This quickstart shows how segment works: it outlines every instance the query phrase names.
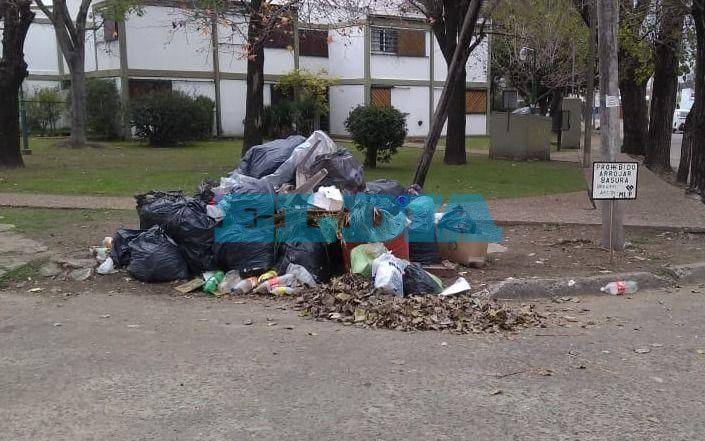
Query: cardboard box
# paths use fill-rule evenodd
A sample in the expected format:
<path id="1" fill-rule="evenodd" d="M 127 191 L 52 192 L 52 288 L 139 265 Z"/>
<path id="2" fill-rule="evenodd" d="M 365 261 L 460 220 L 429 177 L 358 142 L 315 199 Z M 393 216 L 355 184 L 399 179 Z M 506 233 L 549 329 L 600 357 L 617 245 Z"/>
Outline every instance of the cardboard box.
<path id="1" fill-rule="evenodd" d="M 485 242 L 438 242 L 439 252 L 442 259 L 446 260 L 466 266 L 475 266 L 480 267 L 486 264 L 488 244 Z"/>

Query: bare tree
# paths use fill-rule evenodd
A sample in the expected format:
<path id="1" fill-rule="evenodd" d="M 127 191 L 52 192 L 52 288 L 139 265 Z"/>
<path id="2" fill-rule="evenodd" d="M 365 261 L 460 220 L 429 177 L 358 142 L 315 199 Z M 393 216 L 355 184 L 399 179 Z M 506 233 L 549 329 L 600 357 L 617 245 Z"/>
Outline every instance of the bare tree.
<path id="1" fill-rule="evenodd" d="M 82 0 L 79 7 L 75 20 L 71 16 L 67 6 L 67 0 L 53 0 L 51 8 L 46 6 L 42 0 L 34 0 L 38 7 L 52 23 L 59 46 L 70 71 L 71 81 L 71 132 L 68 142 L 69 147 L 76 148 L 86 146 L 86 89 L 85 66 L 85 51 L 86 27 L 89 9 L 93 0 Z"/>
<path id="2" fill-rule="evenodd" d="M 653 79 L 648 141 L 644 164 L 652 170 L 659 172 L 672 172 L 670 164 L 670 154 L 672 130 L 672 121 L 676 102 L 678 81 L 679 63 L 684 26 L 684 19 L 686 10 L 681 0 L 661 0 L 659 19 L 659 28 L 654 53 L 655 70 Z"/>
<path id="3" fill-rule="evenodd" d="M 448 67 L 450 67 L 456 49 L 459 43 L 462 21 L 465 16 L 470 2 L 466 0 L 409 0 L 412 9 L 424 15 L 431 25 L 433 33 Z M 465 95 L 465 86 L 467 75 L 465 64 L 458 74 L 458 84 L 454 86 L 454 91 L 450 98 L 448 112 L 448 124 L 446 132 L 446 142 L 444 160 L 445 164 L 465 164 L 467 161 L 465 144 L 466 128 L 465 108 L 466 104 Z"/>
<path id="4" fill-rule="evenodd" d="M 688 182 L 689 186 L 688 190 L 700 195 L 705 203 L 705 0 L 692 0 L 690 7 L 690 12 L 694 25 L 696 36 L 695 74 L 694 79 L 695 96 L 693 105 L 687 117 L 681 151 L 681 161 L 678 175 L 680 182 Z"/>
<path id="5" fill-rule="evenodd" d="M 2 40 L 0 58 L 0 168 L 16 168 L 24 166 L 20 150 L 19 125 L 19 91 L 24 79 L 28 74 L 27 64 L 24 58 L 24 45 L 27 33 L 35 15 L 31 10 L 31 0 L 0 0 L 0 30 L 2 30 Z"/>
<path id="6" fill-rule="evenodd" d="M 484 37 L 487 18 L 478 23 L 479 16 L 484 3 L 484 0 L 471 0 L 468 6 L 463 20 L 457 45 L 455 49 L 441 96 L 432 119 L 428 135 L 425 141 L 424 149 L 418 163 L 413 183 L 423 187 L 443 126 L 447 119 L 449 104 L 454 91 L 458 86 L 458 81 L 462 75 L 469 56 L 472 52 L 482 41 Z"/>

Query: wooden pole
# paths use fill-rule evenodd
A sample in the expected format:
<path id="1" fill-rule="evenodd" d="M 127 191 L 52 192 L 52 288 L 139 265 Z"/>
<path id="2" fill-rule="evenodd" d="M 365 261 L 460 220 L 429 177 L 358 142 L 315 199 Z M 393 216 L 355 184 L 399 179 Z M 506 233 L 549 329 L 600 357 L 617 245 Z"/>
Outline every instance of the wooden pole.
<path id="1" fill-rule="evenodd" d="M 600 110 L 601 153 L 603 161 L 613 162 L 617 160 L 620 143 L 618 70 L 618 46 L 617 39 L 619 20 L 619 11 L 618 0 L 598 0 L 599 55 L 600 67 Z M 623 221 L 621 207 L 617 201 L 602 201 L 602 217 L 603 221 L 602 234 L 602 245 L 612 250 L 622 250 L 624 245 Z"/>
<path id="2" fill-rule="evenodd" d="M 435 111 L 418 165 L 415 174 L 413 183 L 423 187 L 443 126 L 446 122 L 449 101 L 469 56 L 475 45 L 471 43 L 477 21 L 483 0 L 471 0 L 466 12 L 458 41 L 446 79 L 443 90 Z"/>

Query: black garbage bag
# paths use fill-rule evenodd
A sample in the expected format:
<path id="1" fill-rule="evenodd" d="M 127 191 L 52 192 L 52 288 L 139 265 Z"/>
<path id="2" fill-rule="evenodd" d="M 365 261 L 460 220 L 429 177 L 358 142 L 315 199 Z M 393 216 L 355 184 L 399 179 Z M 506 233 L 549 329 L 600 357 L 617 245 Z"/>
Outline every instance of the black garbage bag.
<path id="1" fill-rule="evenodd" d="M 141 233 L 129 243 L 130 255 L 130 260 L 127 271 L 136 279 L 145 282 L 166 282 L 185 279 L 189 279 L 189 271 L 185 260 L 177 244 L 166 233 L 160 226 L 154 226 L 148 230 Z"/>
<path id="2" fill-rule="evenodd" d="M 265 243 L 259 242 L 216 242 L 213 246 L 213 251 L 216 261 L 217 267 L 225 272 L 235 270 L 241 273 L 261 273 L 271 269 L 274 265 L 275 261 L 275 250 L 273 241 Z"/>
<path id="3" fill-rule="evenodd" d="M 179 208 L 187 199 L 181 191 L 151 191 L 145 194 L 135 196 L 140 223 L 140 229 L 146 230 L 155 225 L 165 228 L 168 222 Z"/>
<path id="4" fill-rule="evenodd" d="M 196 194 L 193 196 L 207 204 L 211 203 L 214 199 L 215 195 L 212 188 L 219 186 L 219 182 L 211 179 L 206 179 L 201 182 L 198 187 Z"/>
<path id="5" fill-rule="evenodd" d="M 112 247 L 110 255 L 114 263 L 115 267 L 123 267 L 128 265 L 130 260 L 130 254 L 129 243 L 136 237 L 143 232 L 142 230 L 126 229 L 118 229 L 114 235 L 112 241 Z"/>
<path id="6" fill-rule="evenodd" d="M 277 262 L 276 269 L 279 274 L 283 274 L 291 263 L 301 265 L 310 272 L 317 282 L 322 283 L 328 282 L 332 276 L 333 266 L 330 261 L 327 248 L 327 244 L 322 242 L 287 242 L 279 245 L 277 252 Z"/>
<path id="7" fill-rule="evenodd" d="M 420 264 L 416 263 L 410 263 L 405 269 L 403 276 L 403 291 L 405 296 L 428 294 L 437 294 L 442 291 L 442 287 L 424 270 Z"/>
<path id="8" fill-rule="evenodd" d="M 407 213 L 411 223 L 409 230 L 409 257 L 412 262 L 418 262 L 424 265 L 428 265 L 440 262 L 440 258 L 437 240 L 435 222 L 435 200 L 429 196 L 412 196 L 412 200 L 407 207 Z"/>
<path id="9" fill-rule="evenodd" d="M 216 268 L 215 259 L 213 253 L 214 233 L 215 221 L 207 215 L 205 202 L 195 199 L 175 204 L 175 212 L 166 225 L 166 231 L 179 246 L 192 274 L 199 274 Z"/>
<path id="10" fill-rule="evenodd" d="M 397 197 L 406 193 L 406 189 L 397 181 L 388 179 L 377 179 L 379 180 L 369 181 L 366 184 L 365 193 L 372 194 L 387 195 L 391 197 Z"/>
<path id="11" fill-rule="evenodd" d="M 256 178 L 261 178 L 273 173 L 289 158 L 296 147 L 306 141 L 305 137 L 298 135 L 292 135 L 285 139 L 279 139 L 264 144 L 251 147 L 244 156 L 236 170 L 237 173 Z"/>
<path id="12" fill-rule="evenodd" d="M 314 161 L 309 169 L 309 174 L 313 175 L 324 168 L 328 171 L 328 175 L 322 180 L 319 186 L 336 186 L 339 190 L 351 193 L 355 193 L 364 191 L 365 187 L 363 168 L 359 162 L 351 153 L 344 149 L 341 149 L 333 153 L 320 155 Z"/>

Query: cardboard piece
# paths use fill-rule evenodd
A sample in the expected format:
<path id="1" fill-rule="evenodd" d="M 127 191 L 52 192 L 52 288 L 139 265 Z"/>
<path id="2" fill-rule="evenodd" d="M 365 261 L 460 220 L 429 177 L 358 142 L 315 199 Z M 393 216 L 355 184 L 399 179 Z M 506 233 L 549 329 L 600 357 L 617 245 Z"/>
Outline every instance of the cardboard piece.
<path id="1" fill-rule="evenodd" d="M 438 245 L 440 257 L 443 259 L 466 266 L 482 267 L 486 264 L 488 244 L 485 242 L 439 242 Z"/>

